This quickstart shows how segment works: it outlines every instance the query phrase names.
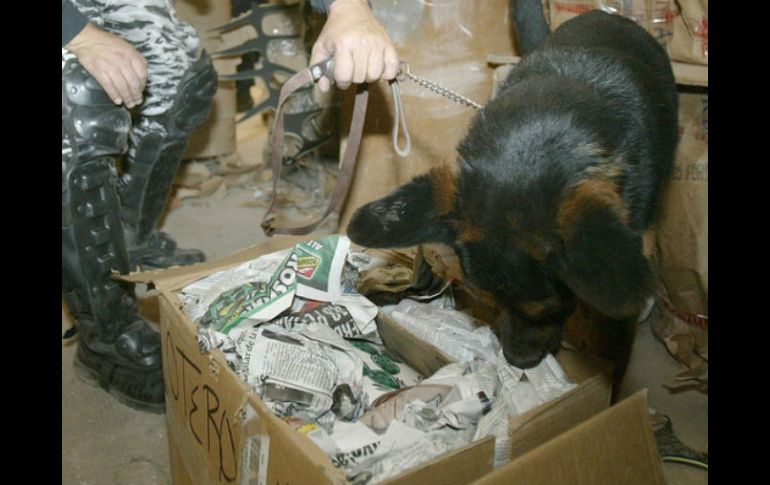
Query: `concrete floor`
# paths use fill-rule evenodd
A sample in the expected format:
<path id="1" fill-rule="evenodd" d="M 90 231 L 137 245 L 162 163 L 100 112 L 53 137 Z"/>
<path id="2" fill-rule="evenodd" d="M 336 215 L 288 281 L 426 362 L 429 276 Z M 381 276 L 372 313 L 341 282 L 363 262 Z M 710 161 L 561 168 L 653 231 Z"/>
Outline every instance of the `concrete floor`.
<path id="1" fill-rule="evenodd" d="M 74 342 L 62 343 L 62 485 L 162 485 L 171 483 L 164 416 L 137 412 L 121 404 L 100 389 L 88 386 L 75 377 L 72 364 L 75 348 Z M 203 198 L 187 199 L 166 218 L 163 229 L 174 236 L 181 247 L 194 247 L 202 249 L 211 261 L 265 240 L 259 225 L 264 209 L 255 207 L 253 190 L 234 187 L 227 191 Z M 649 388 L 649 405 L 672 418 L 675 431 L 681 441 L 699 451 L 706 449 L 708 428 L 708 397 L 695 391 L 673 394 L 661 386 L 679 371 L 678 364 L 652 335 L 649 320 L 640 325 L 631 363 L 621 394 L 626 396 L 642 388 Z M 707 483 L 707 472 L 680 464 L 663 464 L 668 485 L 697 485 Z M 141 304 L 148 318 L 157 317 L 156 299 L 145 292 Z M 62 305 L 62 333 L 72 325 L 66 310 Z M 650 318 L 658 318 L 654 311 Z"/>

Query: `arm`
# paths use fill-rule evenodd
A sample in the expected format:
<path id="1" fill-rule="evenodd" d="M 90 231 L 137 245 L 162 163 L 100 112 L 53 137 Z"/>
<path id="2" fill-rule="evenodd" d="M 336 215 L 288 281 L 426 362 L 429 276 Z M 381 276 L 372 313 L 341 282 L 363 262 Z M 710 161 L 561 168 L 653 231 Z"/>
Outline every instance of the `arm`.
<path id="1" fill-rule="evenodd" d="M 146 60 L 133 46 L 124 40 L 97 27 L 80 14 L 68 0 L 62 0 L 62 36 L 63 46 L 75 55 L 80 63 L 99 83 L 115 104 L 125 104 L 129 109 L 141 103 L 147 76 Z"/>
<path id="2" fill-rule="evenodd" d="M 311 51 L 310 65 L 315 64 L 331 56 L 335 58 L 334 71 L 334 80 L 341 89 L 346 89 L 351 83 L 359 83 L 394 79 L 398 72 L 399 56 L 388 34 L 369 8 L 366 0 L 311 0 L 312 7 L 327 12 L 328 18 Z M 322 92 L 328 91 L 330 84 L 329 79 L 323 78 L 317 83 Z"/>
<path id="3" fill-rule="evenodd" d="M 85 26 L 87 22 L 87 18 L 83 15 L 73 6 L 69 0 L 62 0 L 62 47 L 66 46 Z"/>

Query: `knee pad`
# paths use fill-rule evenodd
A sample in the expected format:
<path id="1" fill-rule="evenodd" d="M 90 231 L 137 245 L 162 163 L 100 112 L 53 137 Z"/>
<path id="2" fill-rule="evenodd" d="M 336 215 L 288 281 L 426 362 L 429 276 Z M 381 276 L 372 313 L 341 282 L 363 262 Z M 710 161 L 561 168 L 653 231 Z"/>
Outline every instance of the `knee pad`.
<path id="1" fill-rule="evenodd" d="M 97 81 L 77 62 L 69 62 L 62 71 L 62 117 L 63 131 L 69 138 L 70 147 L 76 153 L 75 160 L 91 160 L 103 156 L 115 156 L 126 150 L 131 122 L 129 111 L 121 106 L 115 105 Z"/>
<path id="2" fill-rule="evenodd" d="M 203 122 L 210 112 L 212 99 L 217 89 L 218 78 L 209 54 L 204 50 L 198 60 L 190 67 L 181 80 L 173 103 L 168 112 L 160 116 L 165 117 L 172 122 L 165 124 L 171 136 L 186 138 Z"/>
<path id="3" fill-rule="evenodd" d="M 132 294 L 112 279 L 112 270 L 124 273 L 128 271 L 128 262 L 120 219 L 120 205 L 116 191 L 117 175 L 115 159 L 126 148 L 130 126 L 130 115 L 126 109 L 113 103 L 95 79 L 77 62 L 69 61 L 62 72 L 62 287 L 73 312 L 87 314 L 99 321 L 117 321 L 133 307 Z"/>
<path id="4" fill-rule="evenodd" d="M 163 211 L 176 172 L 191 134 L 205 119 L 210 111 L 212 98 L 217 88 L 217 75 L 209 56 L 205 51 L 200 57 L 184 74 L 178 85 L 173 101 L 168 111 L 156 116 L 148 116 L 138 123 L 132 134 L 133 146 L 127 158 L 120 184 L 120 190 L 123 207 L 122 215 L 127 231 L 127 239 L 131 245 L 142 245 L 153 231 Z"/>

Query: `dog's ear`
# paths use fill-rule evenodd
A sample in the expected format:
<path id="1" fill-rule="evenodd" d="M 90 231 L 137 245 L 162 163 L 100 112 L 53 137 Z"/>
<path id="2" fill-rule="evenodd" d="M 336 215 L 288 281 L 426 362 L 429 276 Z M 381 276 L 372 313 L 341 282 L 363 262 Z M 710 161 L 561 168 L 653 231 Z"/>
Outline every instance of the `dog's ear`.
<path id="1" fill-rule="evenodd" d="M 559 206 L 559 228 L 564 244 L 564 251 L 559 259 L 558 270 L 560 278 L 579 298 L 611 318 L 620 319 L 636 317 L 640 314 L 653 290 L 654 281 L 652 272 L 648 262 L 644 256 L 641 236 L 630 229 L 627 224 L 627 211 L 614 183 L 604 180 L 588 180 L 577 185 Z"/>
<path id="2" fill-rule="evenodd" d="M 454 232 L 446 216 L 453 210 L 456 185 L 454 171 L 446 166 L 432 169 L 429 173 L 417 177 L 388 196 L 365 205 L 357 210 L 347 228 L 347 233 L 352 241 L 363 246 L 383 248 L 412 246 L 428 242 L 452 243 L 454 239 Z"/>

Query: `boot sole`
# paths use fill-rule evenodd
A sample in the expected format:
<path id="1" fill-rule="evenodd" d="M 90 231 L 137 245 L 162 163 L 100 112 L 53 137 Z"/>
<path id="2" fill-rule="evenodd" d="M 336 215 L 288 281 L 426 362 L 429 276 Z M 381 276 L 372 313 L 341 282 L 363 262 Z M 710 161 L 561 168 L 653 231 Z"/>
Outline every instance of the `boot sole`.
<path id="1" fill-rule="evenodd" d="M 165 414 L 166 410 L 165 403 L 151 403 L 137 400 L 123 393 L 111 386 L 106 391 L 121 403 L 131 408 L 139 411 L 148 412 L 155 414 Z M 98 373 L 81 362 L 76 356 L 74 360 L 74 368 L 76 377 L 81 381 L 93 387 L 104 389 L 100 384 Z"/>

